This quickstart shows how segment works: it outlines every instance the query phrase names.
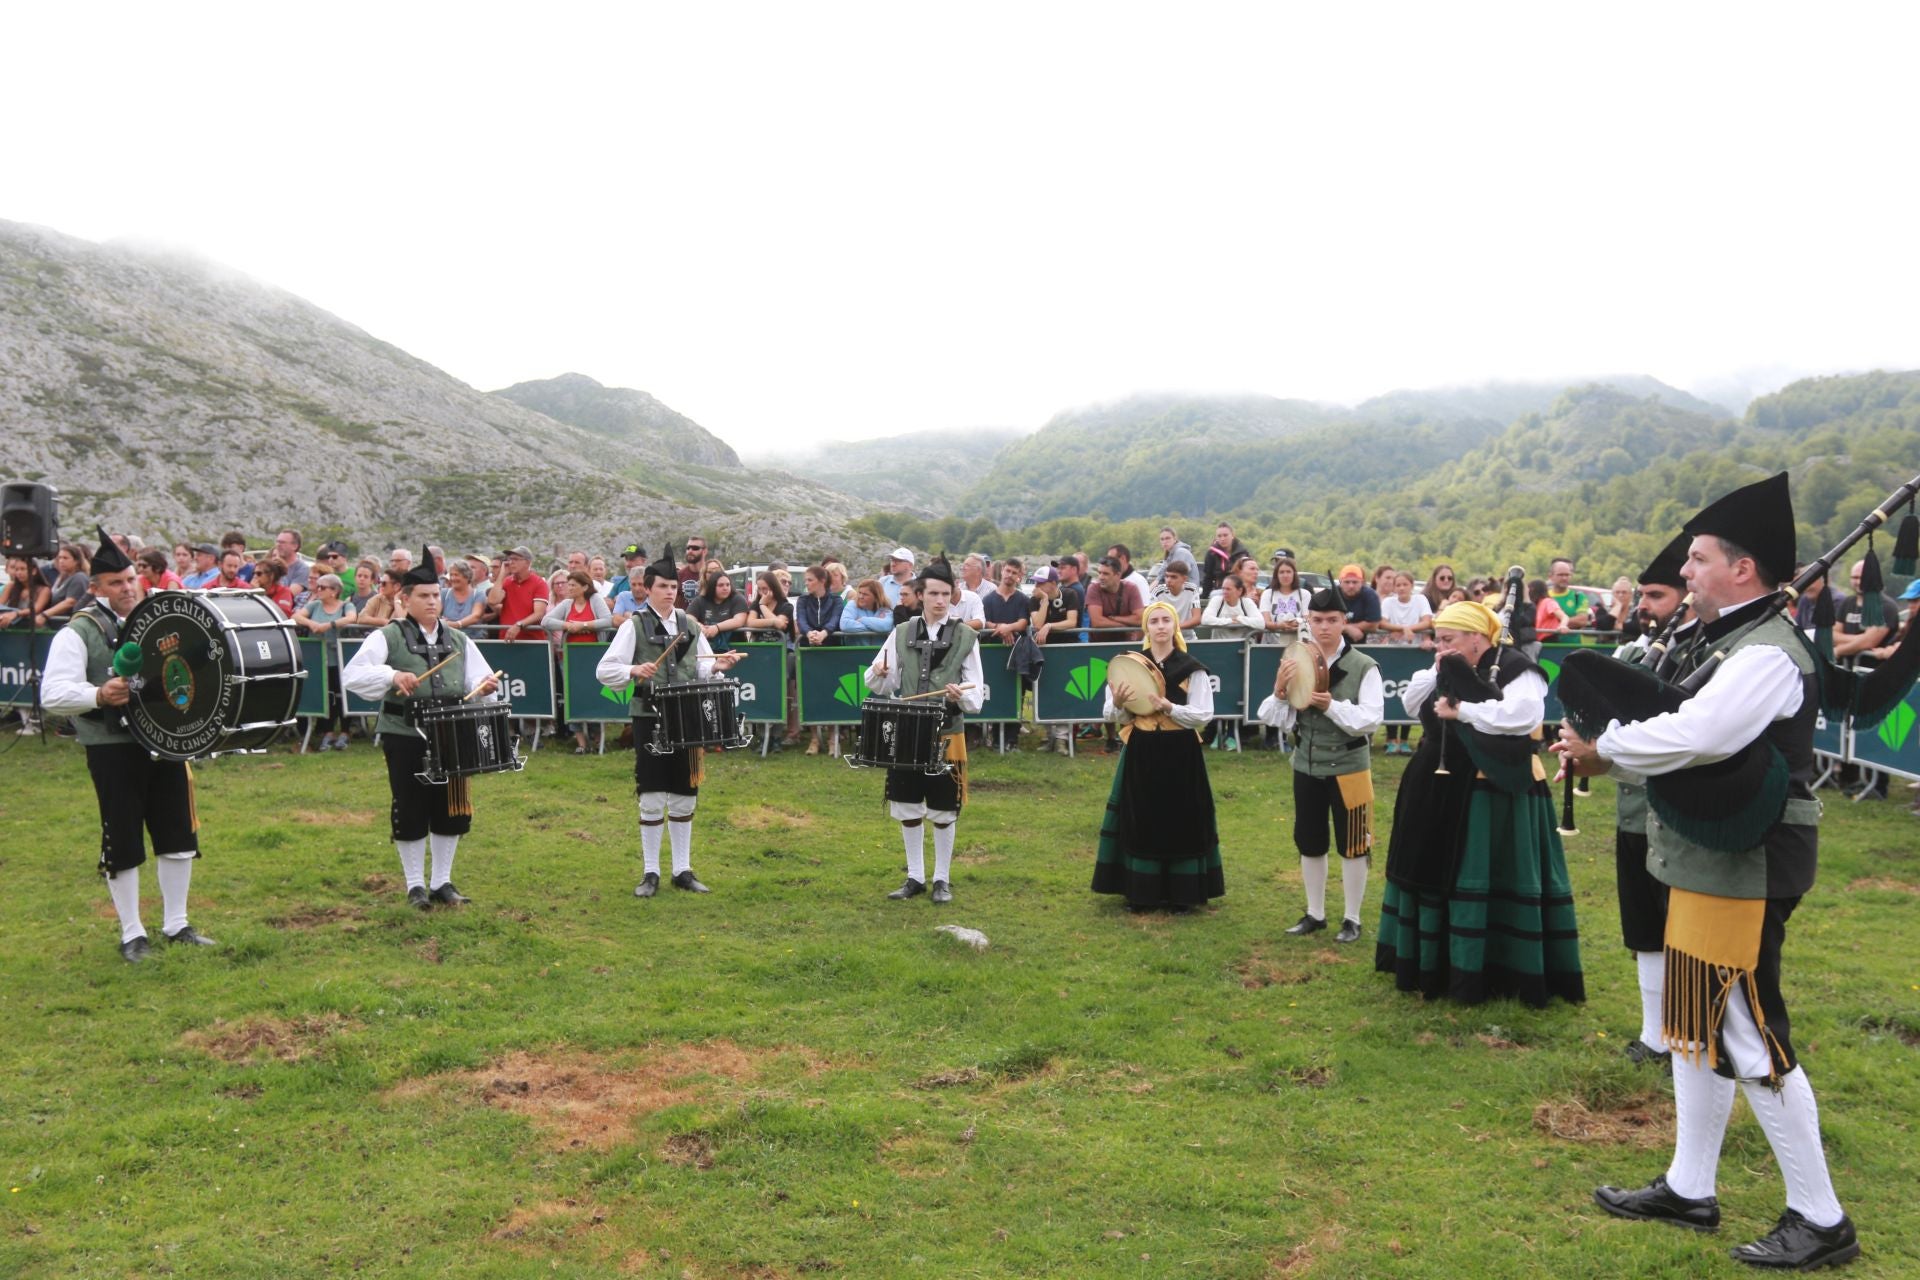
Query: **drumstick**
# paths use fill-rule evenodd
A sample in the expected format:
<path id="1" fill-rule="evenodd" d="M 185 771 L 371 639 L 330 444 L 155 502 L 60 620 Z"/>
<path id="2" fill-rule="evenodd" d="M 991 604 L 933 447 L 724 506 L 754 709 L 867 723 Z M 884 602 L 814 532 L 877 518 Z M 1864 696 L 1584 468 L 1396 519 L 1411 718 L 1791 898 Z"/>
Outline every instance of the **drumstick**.
<path id="1" fill-rule="evenodd" d="M 440 662 L 423 673 L 417 678 L 421 681 L 425 681 L 450 663 L 460 651 L 456 649 L 455 653 L 451 654 Z"/>
<path id="2" fill-rule="evenodd" d="M 903 697 L 897 700 L 906 701 L 922 699 L 945 695 L 946 690 L 942 688 L 923 693 Z M 970 684 L 964 684 L 956 687 L 963 691 L 971 690 L 977 686 Z"/>
<path id="3" fill-rule="evenodd" d="M 462 698 L 463 703 L 471 700 L 479 694 L 481 688 L 477 687 Z M 492 671 L 492 675 L 496 680 L 504 677 L 504 670 Z"/>

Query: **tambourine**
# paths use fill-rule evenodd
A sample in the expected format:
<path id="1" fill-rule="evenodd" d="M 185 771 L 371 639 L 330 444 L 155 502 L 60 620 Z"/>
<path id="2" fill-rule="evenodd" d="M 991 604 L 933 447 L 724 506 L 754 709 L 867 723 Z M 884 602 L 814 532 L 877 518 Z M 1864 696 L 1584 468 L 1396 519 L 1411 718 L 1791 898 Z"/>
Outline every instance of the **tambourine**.
<path id="1" fill-rule="evenodd" d="M 1330 686 L 1330 674 L 1327 662 L 1322 652 L 1306 633 L 1302 633 L 1288 651 L 1287 659 L 1293 663 L 1284 696 L 1288 702 L 1297 712 L 1311 707 L 1315 693 L 1328 691 Z"/>
<path id="2" fill-rule="evenodd" d="M 1158 712 L 1160 699 L 1165 697 L 1165 682 L 1161 671 L 1142 651 L 1125 651 L 1113 658 L 1107 667 L 1107 684 L 1115 706 L 1136 716 L 1145 717 Z"/>

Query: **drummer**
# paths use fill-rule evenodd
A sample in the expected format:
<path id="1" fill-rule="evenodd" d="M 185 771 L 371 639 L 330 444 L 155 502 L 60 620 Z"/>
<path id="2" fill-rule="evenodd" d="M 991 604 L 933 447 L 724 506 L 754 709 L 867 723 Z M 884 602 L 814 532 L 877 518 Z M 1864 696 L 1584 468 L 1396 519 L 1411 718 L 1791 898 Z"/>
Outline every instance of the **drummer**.
<path id="1" fill-rule="evenodd" d="M 89 586 L 93 599 L 53 636 L 42 675 L 42 700 L 45 711 L 74 717 L 101 813 L 100 869 L 120 922 L 120 954 L 129 962 L 143 961 L 152 949 L 140 915 L 138 867 L 147 859 L 142 830 L 153 842 L 164 914 L 163 935 L 170 943 L 213 946 L 214 940 L 195 931 L 188 921 L 187 902 L 193 864 L 199 853 L 190 771 L 186 762 L 155 758 L 135 741 L 126 726 L 124 709 L 134 695 L 128 681 L 113 671 L 121 627 L 139 599 L 139 585 L 130 560 L 101 529 L 100 546 L 93 558 Z"/>
<path id="2" fill-rule="evenodd" d="M 430 551 L 402 576 L 396 604 L 404 616 L 371 633 L 342 671 L 343 687 L 364 699 L 381 703 L 375 729 L 385 757 L 391 796 L 390 823 L 405 879 L 407 903 L 425 911 L 436 904 L 455 905 L 469 901 L 450 881 L 459 838 L 471 829 L 471 812 L 451 813 L 448 786 L 420 782 L 415 775 L 425 767 L 427 740 L 406 718 L 407 702 L 416 698 L 453 698 L 490 695 L 499 685 L 473 639 L 457 629 L 441 626 L 442 596 Z M 425 865 L 429 841 L 432 853 L 430 880 Z"/>
<path id="3" fill-rule="evenodd" d="M 1326 929 L 1325 900 L 1329 847 L 1337 847 L 1342 857 L 1343 917 L 1335 942 L 1350 943 L 1359 939 L 1372 840 L 1371 736 L 1384 719 L 1383 682 L 1376 662 L 1345 639 L 1346 611 L 1338 592 L 1330 588 L 1315 593 L 1307 603 L 1307 638 L 1318 655 L 1328 655 L 1324 685 L 1312 675 L 1316 654 L 1297 641 L 1280 665 L 1274 692 L 1258 708 L 1260 722 L 1294 734 L 1292 791 L 1294 802 L 1293 839 L 1300 856 L 1307 911 L 1285 933 L 1301 937 Z M 1305 708 L 1297 710 L 1287 696 L 1289 689 L 1313 690 Z"/>
<path id="4" fill-rule="evenodd" d="M 698 679 L 732 667 L 746 655 L 737 650 L 715 656 L 700 626 L 677 604 L 681 597 L 679 567 L 669 552 L 647 566 L 642 576 L 645 600 L 621 625 L 596 667 L 596 678 L 609 689 L 625 690 L 637 680 L 667 684 L 695 677 L 684 673 L 685 650 L 692 645 Z M 711 892 L 690 869 L 692 824 L 704 768 L 704 747 L 691 747 L 656 756 L 644 746 L 653 736 L 656 715 L 651 700 L 638 690 L 630 700 L 635 752 L 635 778 L 644 874 L 634 893 L 639 898 L 653 898 L 659 886 L 661 827 L 667 825 L 671 840 L 674 887 L 699 894 Z"/>
<path id="5" fill-rule="evenodd" d="M 888 769 L 884 791 L 892 817 L 900 823 L 906 859 L 906 879 L 888 898 L 901 901 L 928 891 L 924 854 L 924 823 L 932 822 L 935 858 L 930 899 L 935 904 L 951 902 L 951 865 L 957 819 L 965 800 L 967 759 L 962 720 L 964 713 L 979 713 L 988 695 L 974 630 L 951 617 L 955 591 L 951 569 L 945 558 L 934 558 L 916 582 L 922 603 L 922 614 L 897 626 L 865 672 L 868 691 L 886 697 L 906 688 L 908 697 L 942 692 L 947 718 L 941 729 L 950 772 L 933 776 L 914 769 Z"/>

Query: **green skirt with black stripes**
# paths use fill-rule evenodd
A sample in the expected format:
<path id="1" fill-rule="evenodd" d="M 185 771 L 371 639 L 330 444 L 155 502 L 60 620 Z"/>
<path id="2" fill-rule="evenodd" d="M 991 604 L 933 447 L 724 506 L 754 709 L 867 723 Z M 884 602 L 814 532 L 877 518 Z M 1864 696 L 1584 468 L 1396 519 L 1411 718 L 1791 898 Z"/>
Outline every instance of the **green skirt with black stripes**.
<path id="1" fill-rule="evenodd" d="M 1548 787 L 1539 781 L 1517 796 L 1480 779 L 1475 785 L 1463 824 L 1458 870 L 1446 895 L 1405 888 L 1390 882 L 1385 890 L 1376 953 L 1376 969 L 1393 974 L 1398 988 L 1472 1004 L 1499 997 L 1515 998 L 1542 1007 L 1555 997 L 1581 1003 L 1585 996 L 1571 886 Z"/>

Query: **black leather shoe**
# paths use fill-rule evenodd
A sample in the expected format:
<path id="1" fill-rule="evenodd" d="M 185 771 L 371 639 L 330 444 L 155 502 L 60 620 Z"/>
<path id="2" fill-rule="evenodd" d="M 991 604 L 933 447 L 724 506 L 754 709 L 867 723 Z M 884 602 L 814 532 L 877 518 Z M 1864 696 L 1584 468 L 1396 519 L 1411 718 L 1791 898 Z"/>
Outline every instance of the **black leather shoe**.
<path id="1" fill-rule="evenodd" d="M 1756 1267 L 1808 1271 L 1822 1267 L 1839 1265 L 1859 1256 L 1860 1250 L 1854 1226 L 1845 1215 L 1834 1227 L 1816 1228 L 1796 1211 L 1790 1208 L 1784 1212 L 1771 1232 L 1759 1239 L 1729 1251 L 1734 1259 Z"/>
<path id="2" fill-rule="evenodd" d="M 1594 1199 L 1603 1209 L 1617 1217 L 1640 1220 L 1660 1221 L 1698 1231 L 1717 1231 L 1720 1221 L 1720 1212 L 1716 1196 L 1693 1200 L 1673 1193 L 1663 1173 L 1645 1187 L 1634 1189 L 1605 1186 L 1595 1189 Z"/>
<path id="3" fill-rule="evenodd" d="M 671 882 L 677 889 L 698 893 L 709 893 L 710 889 L 697 879 L 690 869 L 673 876 Z"/>
<path id="4" fill-rule="evenodd" d="M 433 900 L 424 886 L 413 886 L 407 890 L 407 901 L 409 905 L 424 911 L 430 909 Z"/>
<path id="5" fill-rule="evenodd" d="M 1654 1048 L 1636 1037 L 1624 1048 L 1624 1055 L 1635 1065 L 1652 1065 L 1669 1074 L 1672 1068 L 1672 1054 L 1668 1051 Z"/>
<path id="6" fill-rule="evenodd" d="M 209 947 L 218 945 L 216 940 L 198 933 L 190 924 L 173 933 L 163 935 L 168 943 Z"/>
<path id="7" fill-rule="evenodd" d="M 953 896 L 947 881 L 941 880 L 934 880 L 931 885 L 931 891 L 930 902 L 937 904 L 952 902 Z"/>
<path id="8" fill-rule="evenodd" d="M 925 886 L 921 881 L 907 877 L 900 888 L 887 895 L 890 900 L 905 900 L 925 892 Z"/>
<path id="9" fill-rule="evenodd" d="M 1359 922 L 1351 919 L 1344 919 L 1335 939 L 1336 943 L 1350 943 L 1358 940 L 1361 936 L 1362 930 Z"/>
<path id="10" fill-rule="evenodd" d="M 449 881 L 431 890 L 429 895 L 433 902 L 446 905 L 459 905 L 468 903 L 470 899 L 459 892 L 453 883 Z"/>
<path id="11" fill-rule="evenodd" d="M 146 960 L 151 950 L 151 945 L 147 936 L 143 934 L 120 944 L 120 952 L 125 960 L 131 963 L 136 963 Z"/>
<path id="12" fill-rule="evenodd" d="M 1323 930 L 1327 927 L 1324 919 L 1315 918 L 1309 914 L 1303 914 L 1296 924 L 1286 929 L 1285 934 L 1292 936 L 1304 936 Z"/>
<path id="13" fill-rule="evenodd" d="M 646 872 L 634 892 L 636 897 L 643 898 L 652 898 L 657 892 L 659 881 L 659 874 L 652 872 Z"/>

